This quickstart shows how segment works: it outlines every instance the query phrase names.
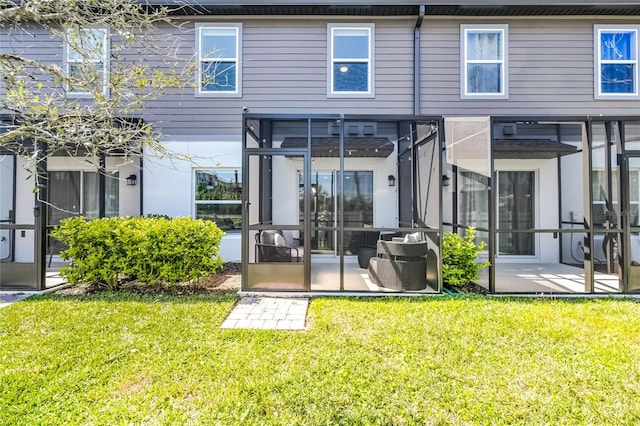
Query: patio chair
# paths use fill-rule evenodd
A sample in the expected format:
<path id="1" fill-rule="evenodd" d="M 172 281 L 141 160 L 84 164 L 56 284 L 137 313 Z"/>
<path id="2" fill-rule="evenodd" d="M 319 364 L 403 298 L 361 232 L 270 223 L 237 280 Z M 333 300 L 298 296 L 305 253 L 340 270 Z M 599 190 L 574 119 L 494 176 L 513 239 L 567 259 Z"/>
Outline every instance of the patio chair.
<path id="1" fill-rule="evenodd" d="M 257 262 L 299 262 L 301 257 L 299 248 L 287 245 L 281 230 L 264 230 L 256 233 L 255 251 Z"/>
<path id="2" fill-rule="evenodd" d="M 368 267 L 370 280 L 378 286 L 395 290 L 408 291 L 425 290 L 427 283 L 427 256 L 429 249 L 426 241 L 408 241 L 402 238 L 393 238 L 392 242 L 381 240 L 377 242 L 377 257 L 370 258 Z"/>

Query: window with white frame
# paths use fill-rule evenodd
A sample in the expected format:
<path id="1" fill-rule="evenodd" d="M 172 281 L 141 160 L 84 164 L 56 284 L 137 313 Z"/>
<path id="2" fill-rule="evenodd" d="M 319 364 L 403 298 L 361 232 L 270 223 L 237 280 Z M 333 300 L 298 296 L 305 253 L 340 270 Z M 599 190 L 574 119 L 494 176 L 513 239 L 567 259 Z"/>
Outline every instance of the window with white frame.
<path id="1" fill-rule="evenodd" d="M 603 25 L 594 27 L 595 50 L 596 66 L 595 72 L 596 78 L 596 98 L 621 97 L 638 97 L 638 57 L 639 53 L 638 44 L 638 34 L 640 26 L 623 27 Z"/>
<path id="2" fill-rule="evenodd" d="M 107 93 L 108 63 L 108 30 L 104 28 L 82 28 L 76 29 L 68 28 L 66 34 L 67 38 L 65 51 L 66 73 L 70 79 L 66 84 L 68 93 L 73 96 L 87 96 L 97 92 Z"/>
<path id="3" fill-rule="evenodd" d="M 373 74 L 374 24 L 347 24 L 341 25 L 329 24 L 328 29 L 329 83 L 328 96 L 335 96 L 345 95 L 350 96 L 374 96 L 373 84 L 374 78 Z"/>
<path id="4" fill-rule="evenodd" d="M 507 49 L 508 25 L 461 25 L 461 98 L 508 98 L 507 71 Z"/>
<path id="5" fill-rule="evenodd" d="M 203 94 L 240 95 L 241 67 L 240 53 L 241 37 L 241 24 L 221 24 L 219 25 L 203 25 L 198 27 L 198 46 L 199 72 L 198 93 Z"/>
<path id="6" fill-rule="evenodd" d="M 240 169 L 209 169 L 207 170 L 195 170 L 195 186 L 194 190 L 195 198 L 195 218 L 214 221 L 220 229 L 226 232 L 233 231 L 240 231 L 241 227 L 242 174 Z"/>

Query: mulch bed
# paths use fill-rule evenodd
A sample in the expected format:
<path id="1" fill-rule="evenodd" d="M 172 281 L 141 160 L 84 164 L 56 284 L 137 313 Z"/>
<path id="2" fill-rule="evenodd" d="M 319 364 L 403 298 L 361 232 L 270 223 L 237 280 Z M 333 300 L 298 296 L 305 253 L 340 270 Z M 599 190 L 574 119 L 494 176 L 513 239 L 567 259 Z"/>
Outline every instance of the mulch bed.
<path id="1" fill-rule="evenodd" d="M 217 272 L 209 277 L 202 278 L 195 282 L 189 282 L 170 285 L 149 285 L 145 283 L 133 282 L 123 284 L 119 287 L 119 291 L 126 291 L 139 294 L 154 295 L 178 295 L 201 294 L 215 294 L 236 293 L 240 288 L 241 263 L 228 262 Z M 109 290 L 101 287 L 80 284 L 68 288 L 59 290 L 57 293 L 61 294 L 74 295 L 96 293 Z"/>
<path id="2" fill-rule="evenodd" d="M 448 284 L 444 284 L 444 289 L 450 291 L 454 293 L 461 293 L 480 294 L 482 295 L 489 294 L 489 290 L 481 286 L 474 283 L 467 283 L 467 284 L 456 286 L 452 286 Z"/>

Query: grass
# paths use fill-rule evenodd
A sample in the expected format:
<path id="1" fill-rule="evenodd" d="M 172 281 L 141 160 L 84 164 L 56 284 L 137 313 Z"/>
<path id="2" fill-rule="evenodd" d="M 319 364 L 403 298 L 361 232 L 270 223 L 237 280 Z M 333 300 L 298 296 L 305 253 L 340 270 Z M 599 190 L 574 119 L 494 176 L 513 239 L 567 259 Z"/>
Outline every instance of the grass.
<path id="1" fill-rule="evenodd" d="M 237 300 L 232 296 L 190 296 L 176 297 L 105 293 L 79 297 L 41 296 L 0 309 L 0 425 L 84 424 L 284 424 L 636 424 L 640 418 L 640 304 L 630 301 L 594 300 L 587 301 L 498 299 L 480 297 L 399 299 L 314 299 L 310 306 L 308 331 L 222 330 L 219 326 Z"/>

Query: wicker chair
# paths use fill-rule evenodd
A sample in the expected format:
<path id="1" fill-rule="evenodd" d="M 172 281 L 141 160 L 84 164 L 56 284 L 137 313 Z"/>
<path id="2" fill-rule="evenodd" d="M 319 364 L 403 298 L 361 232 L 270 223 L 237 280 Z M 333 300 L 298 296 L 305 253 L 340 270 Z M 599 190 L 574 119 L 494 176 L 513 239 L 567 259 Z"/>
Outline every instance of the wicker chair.
<path id="1" fill-rule="evenodd" d="M 426 289 L 427 283 L 427 254 L 429 250 L 426 241 L 414 242 L 406 242 L 401 238 L 395 238 L 391 241 L 385 241 L 381 240 L 377 242 L 377 256 L 370 259 L 368 269 L 370 278 L 373 283 L 381 287 L 403 291 L 413 291 Z"/>

